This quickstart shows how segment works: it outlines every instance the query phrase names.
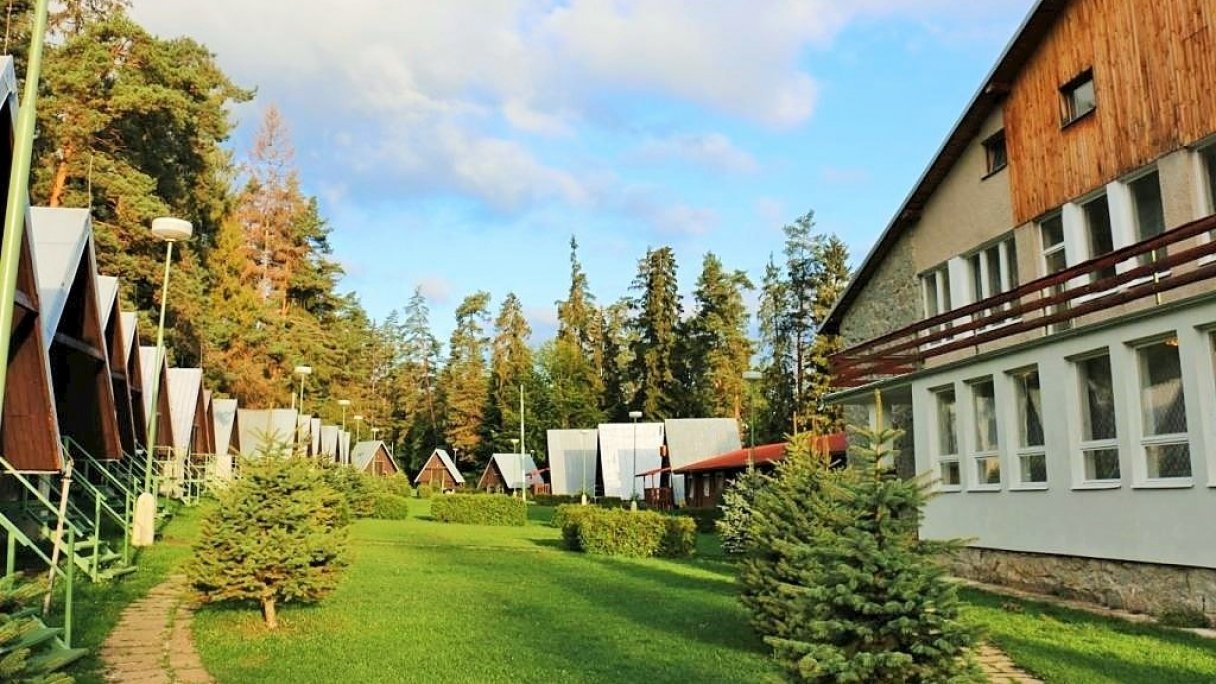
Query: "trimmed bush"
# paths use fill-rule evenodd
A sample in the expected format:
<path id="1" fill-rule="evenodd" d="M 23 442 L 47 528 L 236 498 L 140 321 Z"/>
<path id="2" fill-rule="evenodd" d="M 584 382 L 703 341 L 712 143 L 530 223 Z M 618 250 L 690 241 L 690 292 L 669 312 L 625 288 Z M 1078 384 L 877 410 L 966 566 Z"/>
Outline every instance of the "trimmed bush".
<path id="1" fill-rule="evenodd" d="M 401 497 L 412 497 L 414 493 L 408 478 L 399 474 L 385 478 L 379 478 L 381 489 L 389 494 Z"/>
<path id="2" fill-rule="evenodd" d="M 529 500 L 539 505 L 550 506 L 559 506 L 565 504 L 581 504 L 581 496 L 577 494 L 573 495 L 529 494 Z M 620 497 L 603 497 L 593 498 L 589 496 L 587 504 L 607 508 L 621 508 L 624 502 Z"/>
<path id="3" fill-rule="evenodd" d="M 590 554 L 641 558 L 658 556 L 675 557 L 688 557 L 694 552 L 696 539 L 695 523 L 689 518 L 664 515 L 647 511 L 630 511 L 619 509 L 606 509 L 588 506 L 561 506 L 554 518 L 561 523 L 564 543 L 570 550 L 581 550 Z"/>
<path id="4" fill-rule="evenodd" d="M 658 554 L 663 557 L 674 558 L 690 557 L 695 552 L 698 528 L 694 519 L 688 517 L 674 516 L 663 516 L 665 527 L 664 534 Z"/>
<path id="5" fill-rule="evenodd" d="M 409 501 L 406 497 L 389 493 L 381 493 L 374 498 L 373 512 L 370 517 L 378 519 L 395 520 L 400 520 L 408 518 Z"/>
<path id="6" fill-rule="evenodd" d="M 442 491 L 427 484 L 420 484 L 415 491 L 416 498 L 424 499 L 428 499 Z"/>
<path id="7" fill-rule="evenodd" d="M 503 495 L 481 495 L 454 494 L 435 498 L 432 503 L 432 517 L 439 522 L 499 526 L 525 526 L 527 519 L 526 503 L 521 499 Z"/>

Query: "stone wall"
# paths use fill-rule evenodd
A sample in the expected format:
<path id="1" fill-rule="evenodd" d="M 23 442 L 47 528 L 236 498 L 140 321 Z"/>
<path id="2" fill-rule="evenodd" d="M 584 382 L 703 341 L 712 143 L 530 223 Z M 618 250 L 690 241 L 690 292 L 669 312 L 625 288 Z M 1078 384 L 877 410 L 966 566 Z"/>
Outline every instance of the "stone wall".
<path id="1" fill-rule="evenodd" d="M 841 320 L 840 335 L 845 348 L 915 323 L 923 317 L 923 307 L 913 245 L 906 232 L 882 260 L 872 277 L 861 284 L 861 289 Z"/>
<path id="2" fill-rule="evenodd" d="M 959 551 L 952 560 L 951 569 L 956 575 L 973 580 L 1094 603 L 1116 609 L 1158 615 L 1166 610 L 1182 606 L 1206 611 L 1210 618 L 1216 611 L 1216 569 L 1201 568 L 1016 552 L 969 547 Z"/>

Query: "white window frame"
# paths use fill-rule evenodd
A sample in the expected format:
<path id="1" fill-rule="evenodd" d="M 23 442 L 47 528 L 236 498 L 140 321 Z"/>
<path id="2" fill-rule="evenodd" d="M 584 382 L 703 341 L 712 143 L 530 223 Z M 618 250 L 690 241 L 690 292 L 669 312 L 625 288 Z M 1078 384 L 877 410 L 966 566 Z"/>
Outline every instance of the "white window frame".
<path id="1" fill-rule="evenodd" d="M 1067 359 L 1071 369 L 1068 397 L 1075 410 L 1071 413 L 1075 423 L 1071 447 L 1076 455 L 1074 462 L 1074 489 L 1113 489 L 1122 487 L 1127 474 L 1124 450 L 1120 443 L 1120 426 L 1123 422 L 1121 413 L 1124 401 L 1120 383 L 1119 370 L 1112 350 L 1104 347 Z M 1081 367 L 1081 363 L 1106 356 L 1111 369 L 1112 408 L 1115 413 L 1114 420 L 1116 431 L 1114 438 L 1086 439 L 1084 432 L 1086 404 L 1085 400 L 1084 377 Z M 1119 465 L 1119 477 L 1107 479 L 1092 479 L 1087 476 L 1087 451 L 1115 450 Z"/>
<path id="2" fill-rule="evenodd" d="M 1043 432 L 1043 445 L 1025 445 L 1024 425 L 1021 414 L 1023 399 L 1021 391 L 1021 377 L 1032 373 L 1038 376 L 1040 388 L 1040 410 L 1042 410 L 1043 378 L 1038 366 L 1033 365 L 1005 372 L 1006 380 L 1009 387 L 1009 394 L 1013 399 L 1008 410 L 1008 418 L 1014 429 L 1011 432 L 1013 439 L 1011 451 L 1014 457 L 1014 466 L 1012 470 L 1012 483 L 1011 490 L 1043 490 L 1048 489 L 1051 477 L 1049 468 L 1044 481 L 1024 480 L 1022 464 L 1025 459 L 1038 456 L 1043 459 L 1045 469 L 1048 468 L 1047 451 L 1047 439 L 1048 423 L 1044 414 L 1040 416 Z"/>
<path id="3" fill-rule="evenodd" d="M 971 479 L 974 484 L 968 488 L 971 492 L 1002 491 L 1005 481 L 1005 469 L 1001 452 L 1005 439 L 1003 439 L 998 384 L 992 375 L 966 381 L 969 419 L 965 428 L 968 450 L 968 469 L 971 475 L 963 477 Z M 996 450 L 980 451 L 977 436 L 979 425 L 979 418 L 976 412 L 977 387 L 986 384 L 992 386 L 993 400 L 993 411 L 992 418 L 995 423 L 996 441 Z M 999 481 L 995 483 L 981 481 L 979 463 L 989 459 L 996 459 Z"/>
<path id="4" fill-rule="evenodd" d="M 1155 164 L 1150 164 L 1106 186 L 1106 192 L 1111 215 L 1112 237 L 1115 250 L 1132 245 L 1140 241 L 1138 219 L 1134 195 L 1131 188 L 1132 184 L 1156 173 L 1162 197 L 1163 224 L 1164 223 L 1165 199 L 1164 189 L 1160 185 L 1162 177 L 1159 167 Z M 1140 266 L 1140 258 L 1126 260 L 1116 264 L 1116 273 L 1120 274 Z M 1154 275 L 1147 275 L 1122 285 L 1117 289 L 1126 289 L 1154 280 Z M 1156 277 L 1164 277 L 1169 275 L 1169 271 L 1162 269 Z M 1164 232 L 1169 231 L 1166 225 Z"/>
<path id="5" fill-rule="evenodd" d="M 933 454 L 935 470 L 937 475 L 938 491 L 947 492 L 958 492 L 963 490 L 965 475 L 960 453 L 963 442 L 960 433 L 962 417 L 958 400 L 959 395 L 956 387 L 952 384 L 929 389 L 929 394 L 932 410 L 932 418 L 929 422 L 931 427 L 931 448 L 929 452 Z M 940 418 L 940 407 L 941 395 L 946 393 L 952 394 L 954 403 L 954 436 L 955 454 L 943 454 Z M 942 476 L 943 465 L 953 463 L 958 473 L 958 482 L 953 484 L 946 482 Z"/>
<path id="6" fill-rule="evenodd" d="M 1017 252 L 1014 235 L 1008 234 L 999 239 L 989 243 L 965 255 L 963 261 L 967 274 L 966 287 L 969 303 L 974 303 L 1012 290 L 1015 286 L 1012 272 L 1016 267 Z M 999 291 L 992 291 L 991 265 L 988 256 L 992 249 L 997 249 L 997 263 L 999 272 L 997 276 Z M 987 330 L 1017 322 L 1020 318 L 1009 317 L 984 326 L 981 330 Z M 1001 309 L 1011 308 L 1011 303 L 1006 303 Z M 975 288 L 977 276 L 979 281 L 979 289 Z M 991 308 L 984 313 L 993 313 Z"/>
<path id="7" fill-rule="evenodd" d="M 1193 163 L 1194 193 L 1194 219 L 1196 220 L 1216 214 L 1216 169 L 1210 170 L 1206 162 L 1206 157 L 1210 156 L 1216 160 L 1216 136 L 1211 136 L 1195 146 L 1192 153 Z M 1216 231 L 1203 234 L 1200 238 L 1202 242 L 1209 242 L 1216 238 Z M 1216 260 L 1216 255 L 1209 255 L 1200 259 L 1198 264 L 1205 265 Z"/>
<path id="8" fill-rule="evenodd" d="M 1129 374 L 1135 390 L 1132 415 L 1134 419 L 1137 442 L 1137 458 L 1134 467 L 1135 485 L 1139 487 L 1187 487 L 1193 485 L 1197 454 L 1192 436 L 1195 417 L 1191 415 L 1195 389 L 1188 381 L 1188 369 L 1194 366 L 1187 364 L 1188 359 L 1184 357 L 1182 346 L 1183 336 L 1173 331 L 1167 334 L 1136 341 L 1127 346 L 1134 372 Z M 1188 428 L 1186 432 L 1160 435 L 1150 435 L 1144 422 L 1144 409 L 1142 392 L 1145 370 L 1142 363 L 1142 351 L 1149 347 L 1164 343 L 1170 339 L 1175 340 L 1179 362 L 1180 374 L 1179 380 L 1182 390 Z M 1186 444 L 1192 475 L 1173 477 L 1148 477 L 1148 447 Z"/>

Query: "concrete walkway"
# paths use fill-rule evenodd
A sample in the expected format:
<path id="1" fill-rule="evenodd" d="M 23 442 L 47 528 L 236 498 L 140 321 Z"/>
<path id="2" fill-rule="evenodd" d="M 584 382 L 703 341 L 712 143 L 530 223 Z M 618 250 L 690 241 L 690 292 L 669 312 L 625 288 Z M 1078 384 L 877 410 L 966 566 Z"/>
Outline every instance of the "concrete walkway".
<path id="1" fill-rule="evenodd" d="M 175 575 L 150 591 L 148 595 L 124 609 L 118 624 L 102 646 L 101 657 L 106 666 L 106 681 L 127 684 L 212 684 L 213 680 L 204 669 L 194 646 L 190 628 L 193 610 L 186 598 L 186 579 Z"/>
<path id="2" fill-rule="evenodd" d="M 976 655 L 982 669 L 989 680 L 995 684 L 1043 684 L 1042 680 L 1037 679 L 1019 668 L 1005 653 L 989 644 L 982 644 Z"/>

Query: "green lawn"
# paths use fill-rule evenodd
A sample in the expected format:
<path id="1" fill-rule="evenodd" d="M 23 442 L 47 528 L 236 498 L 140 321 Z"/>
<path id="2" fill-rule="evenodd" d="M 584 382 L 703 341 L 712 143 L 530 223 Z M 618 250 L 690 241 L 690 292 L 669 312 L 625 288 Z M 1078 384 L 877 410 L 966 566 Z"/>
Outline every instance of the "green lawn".
<path id="1" fill-rule="evenodd" d="M 720 561 L 619 561 L 589 557 L 560 550 L 557 531 L 541 523 L 551 512 L 538 508 L 527 528 L 497 528 L 439 524 L 416 517 L 407 521 L 359 521 L 353 529 L 355 559 L 339 590 L 321 605 L 284 609 L 280 633 L 266 635 L 254 610 L 205 609 L 196 616 L 195 631 L 206 668 L 224 683 L 435 682 L 770 682 L 778 678 L 734 597 L 730 568 Z M 411 501 L 418 516 L 427 515 L 426 502 Z"/>
<path id="2" fill-rule="evenodd" d="M 155 546 L 137 552 L 136 559 L 139 569 L 134 573 L 112 583 L 93 584 L 79 574 L 74 599 L 74 622 L 73 647 L 89 648 L 90 654 L 75 664 L 71 672 L 75 676 L 77 684 L 101 684 L 103 680 L 99 655 L 100 647 L 109 633 L 117 623 L 124 608 L 132 602 L 146 595 L 150 589 L 163 581 L 173 569 L 190 556 L 190 544 L 197 534 L 201 513 L 200 507 L 180 509 L 170 520 L 158 536 Z M 56 613 L 50 620 L 51 624 L 62 625 L 62 600 L 57 600 Z"/>
<path id="3" fill-rule="evenodd" d="M 1018 600 L 966 589 L 960 593 L 968 604 L 966 618 L 982 626 L 991 642 L 1007 652 L 1016 663 L 1050 683 L 1077 684 L 1192 684 L 1216 682 L 1216 642 L 1181 631 L 1147 624 L 1139 624 L 1045 604 Z"/>

